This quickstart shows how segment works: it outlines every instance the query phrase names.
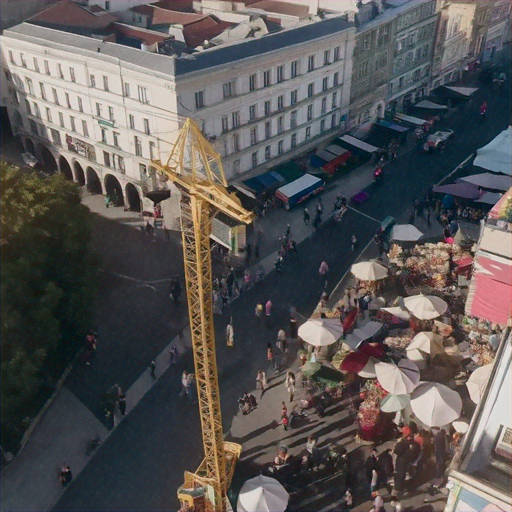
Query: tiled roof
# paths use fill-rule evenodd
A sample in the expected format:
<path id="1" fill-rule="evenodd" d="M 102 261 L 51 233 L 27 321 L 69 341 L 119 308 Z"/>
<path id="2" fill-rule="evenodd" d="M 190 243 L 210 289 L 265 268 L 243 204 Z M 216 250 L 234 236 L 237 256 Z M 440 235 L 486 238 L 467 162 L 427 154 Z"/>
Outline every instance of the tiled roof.
<path id="1" fill-rule="evenodd" d="M 206 15 L 195 13 L 180 12 L 162 8 L 151 5 L 142 5 L 133 8 L 132 10 L 150 18 L 149 23 L 150 26 L 173 24 L 180 24 L 184 26 L 202 19 L 206 18 Z"/>
<path id="2" fill-rule="evenodd" d="M 300 17 L 308 16 L 309 10 L 308 6 L 304 5 L 294 4 L 286 2 L 282 2 L 273 0 L 263 0 L 258 2 L 251 4 L 251 7 L 263 10 L 269 12 Z"/>
<path id="3" fill-rule="evenodd" d="M 115 32 L 123 35 L 124 36 L 136 39 L 147 45 L 151 45 L 158 42 L 162 42 L 170 38 L 171 36 L 156 32 L 127 25 L 120 23 L 114 23 L 113 28 Z"/>
<path id="4" fill-rule="evenodd" d="M 175 11 L 184 12 L 194 12 L 193 7 L 193 0 L 161 0 L 152 4 L 158 7 Z"/>
<path id="5" fill-rule="evenodd" d="M 203 44 L 205 40 L 209 40 L 219 35 L 225 30 L 234 24 L 224 21 L 218 21 L 209 16 L 184 27 L 183 33 L 185 41 L 189 47 L 194 48 Z"/>

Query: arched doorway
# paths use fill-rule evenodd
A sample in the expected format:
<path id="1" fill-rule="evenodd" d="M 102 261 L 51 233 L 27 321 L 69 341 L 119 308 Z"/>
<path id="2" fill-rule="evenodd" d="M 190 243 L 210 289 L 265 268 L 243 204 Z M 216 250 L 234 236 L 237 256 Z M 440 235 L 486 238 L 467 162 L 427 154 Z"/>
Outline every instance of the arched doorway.
<path id="1" fill-rule="evenodd" d="M 98 175 L 94 169 L 90 167 L 86 167 L 86 174 L 87 188 L 90 193 L 95 194 L 101 194 L 103 193 L 100 179 L 99 179 Z"/>
<path id="2" fill-rule="evenodd" d="M 126 194 L 127 203 L 130 211 L 139 212 L 141 211 L 141 201 L 139 193 L 136 187 L 132 183 L 128 183 L 125 190 Z"/>
<path id="3" fill-rule="evenodd" d="M 73 174 L 70 166 L 68 162 L 65 157 L 61 156 L 59 158 L 59 165 L 61 174 L 62 174 L 68 179 L 72 181 L 73 181 Z"/>
<path id="4" fill-rule="evenodd" d="M 74 164 L 75 176 L 76 180 L 80 186 L 84 186 L 85 184 L 85 176 L 84 171 L 82 167 L 78 161 L 75 161 Z"/>
<path id="5" fill-rule="evenodd" d="M 56 160 L 51 152 L 48 148 L 41 144 L 39 147 L 43 165 L 46 172 L 53 174 L 57 172 L 58 168 Z"/>
<path id="6" fill-rule="evenodd" d="M 104 181 L 106 193 L 114 203 L 116 207 L 117 206 L 124 206 L 124 200 L 123 195 L 122 188 L 117 178 L 110 174 L 105 177 Z"/>
<path id="7" fill-rule="evenodd" d="M 26 151 L 30 153 L 35 156 L 37 156 L 35 146 L 32 140 L 28 138 L 25 141 L 25 147 Z"/>

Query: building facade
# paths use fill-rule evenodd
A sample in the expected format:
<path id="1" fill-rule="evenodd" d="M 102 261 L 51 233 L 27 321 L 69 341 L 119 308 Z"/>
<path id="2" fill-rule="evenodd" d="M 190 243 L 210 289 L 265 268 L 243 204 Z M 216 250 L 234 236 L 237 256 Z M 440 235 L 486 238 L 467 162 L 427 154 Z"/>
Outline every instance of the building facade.
<path id="1" fill-rule="evenodd" d="M 493 2 L 488 2 L 494 4 L 487 9 L 487 25 L 485 33 L 485 42 L 482 49 L 481 57 L 483 61 L 489 61 L 493 59 L 495 54 L 503 49 L 503 44 L 510 41 L 510 35 L 511 31 L 510 22 L 511 2 L 508 0 L 500 0 Z"/>

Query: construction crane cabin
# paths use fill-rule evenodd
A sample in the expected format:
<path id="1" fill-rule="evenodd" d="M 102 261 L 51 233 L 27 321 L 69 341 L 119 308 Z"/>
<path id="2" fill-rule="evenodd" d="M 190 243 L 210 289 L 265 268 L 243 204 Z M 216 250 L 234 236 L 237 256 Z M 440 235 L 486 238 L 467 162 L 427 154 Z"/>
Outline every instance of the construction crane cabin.
<path id="1" fill-rule="evenodd" d="M 227 505 L 227 493 L 241 449 L 241 445 L 223 441 L 223 434 L 213 318 L 210 239 L 213 217 L 219 211 L 238 221 L 247 224 L 252 223 L 253 215 L 245 210 L 236 196 L 226 191 L 227 183 L 220 155 L 212 147 L 193 120 L 187 119 L 181 129 L 166 165 L 158 161 L 152 162 L 157 170 L 170 178 L 182 194 L 180 204 L 185 276 L 191 334 L 204 453 L 204 459 L 195 473 L 185 472 L 184 484 L 178 490 L 178 497 L 181 503 L 181 510 L 192 510 L 196 512 L 225 512 Z"/>

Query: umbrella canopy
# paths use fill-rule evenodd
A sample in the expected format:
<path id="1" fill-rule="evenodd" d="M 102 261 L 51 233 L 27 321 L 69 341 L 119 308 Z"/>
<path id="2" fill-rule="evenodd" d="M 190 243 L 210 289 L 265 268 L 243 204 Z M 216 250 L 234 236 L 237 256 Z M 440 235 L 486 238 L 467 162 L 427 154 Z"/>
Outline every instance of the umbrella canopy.
<path id="1" fill-rule="evenodd" d="M 426 368 L 427 366 L 427 355 L 420 351 L 416 349 L 413 349 L 405 352 L 408 359 L 412 361 L 417 365 L 420 370 Z"/>
<path id="2" fill-rule="evenodd" d="M 171 192 L 169 189 L 160 189 L 156 190 L 150 191 L 145 194 L 145 197 L 149 198 L 155 204 L 167 199 L 170 198 Z"/>
<path id="3" fill-rule="evenodd" d="M 464 434 L 468 431 L 469 427 L 469 425 L 468 420 L 464 419 L 460 419 L 453 422 L 452 425 L 456 432 L 458 432 L 462 434 Z"/>
<path id="4" fill-rule="evenodd" d="M 410 403 L 410 399 L 409 395 L 405 394 L 401 395 L 388 394 L 381 402 L 380 407 L 383 412 L 397 412 L 402 410 L 407 407 Z"/>
<path id="5" fill-rule="evenodd" d="M 503 191 L 507 191 L 512 185 L 512 177 L 504 175 L 499 175 L 492 173 L 482 173 L 459 178 L 456 180 L 467 182 L 482 188 L 487 189 Z"/>
<path id="6" fill-rule="evenodd" d="M 441 427 L 446 425 L 459 418 L 462 408 L 462 402 L 461 398 L 457 392 L 444 385 L 433 382 L 423 382 L 411 393 L 411 406 L 412 410 L 419 420 L 429 427 Z"/>
<path id="7" fill-rule="evenodd" d="M 346 336 L 344 342 L 348 345 L 355 350 L 363 341 L 368 339 L 375 335 L 381 328 L 383 324 L 376 322 L 370 321 L 365 324 L 359 328 L 354 329 L 352 333 Z"/>
<path id="8" fill-rule="evenodd" d="M 327 346 L 336 342 L 343 334 L 343 327 L 339 320 L 340 319 L 310 319 L 298 328 L 298 336 L 304 341 L 314 346 Z"/>
<path id="9" fill-rule="evenodd" d="M 450 194 L 451 195 L 457 197 L 474 200 L 479 198 L 482 194 L 482 193 L 477 186 L 471 183 L 467 182 L 460 182 L 456 183 L 433 187 L 433 192 L 438 193 Z"/>
<path id="10" fill-rule="evenodd" d="M 395 395 L 401 395 L 411 393 L 415 388 L 419 382 L 420 378 L 420 371 L 418 367 L 413 361 L 406 359 L 401 359 L 398 364 L 392 363 L 379 362 L 375 367 L 376 375 L 379 382 L 386 391 Z"/>
<path id="11" fill-rule="evenodd" d="M 404 225 L 397 225 L 393 226 L 391 234 L 391 239 L 397 241 L 416 241 L 420 239 L 423 235 L 423 233 L 417 229 L 414 225 L 410 224 L 406 224 Z"/>
<path id="12" fill-rule="evenodd" d="M 478 404 L 481 399 L 492 370 L 493 363 L 486 365 L 481 367 L 475 370 L 471 375 L 466 383 L 469 393 L 471 399 L 474 403 Z"/>
<path id="13" fill-rule="evenodd" d="M 367 354 L 357 351 L 349 354 L 344 360 L 340 369 L 348 372 L 357 374 L 364 378 L 372 378 L 376 376 L 375 371 L 375 364 L 379 361 Z"/>
<path id="14" fill-rule="evenodd" d="M 237 510 L 241 512 L 284 512 L 288 505 L 289 495 L 283 486 L 276 479 L 261 475 L 246 481 L 243 485 L 240 491 L 238 501 Z"/>
<path id="15" fill-rule="evenodd" d="M 445 352 L 443 345 L 443 338 L 440 336 L 431 332 L 420 332 L 414 337 L 409 345 L 406 349 L 407 351 L 412 350 L 418 350 L 426 354 L 433 355 L 441 354 Z"/>
<path id="16" fill-rule="evenodd" d="M 402 320 L 410 320 L 411 316 L 409 312 L 399 307 L 385 307 L 380 309 Z"/>
<path id="17" fill-rule="evenodd" d="M 420 294 L 414 296 L 408 297 L 404 299 L 404 304 L 411 314 L 421 320 L 427 320 L 436 318 L 443 314 L 447 310 L 448 306 L 444 300 L 438 297 L 434 296 Z"/>
<path id="18" fill-rule="evenodd" d="M 375 281 L 383 279 L 387 277 L 388 273 L 388 269 L 385 266 L 373 260 L 371 261 L 362 262 L 352 265 L 351 270 L 352 274 L 357 278 L 361 280 L 368 281 Z"/>

